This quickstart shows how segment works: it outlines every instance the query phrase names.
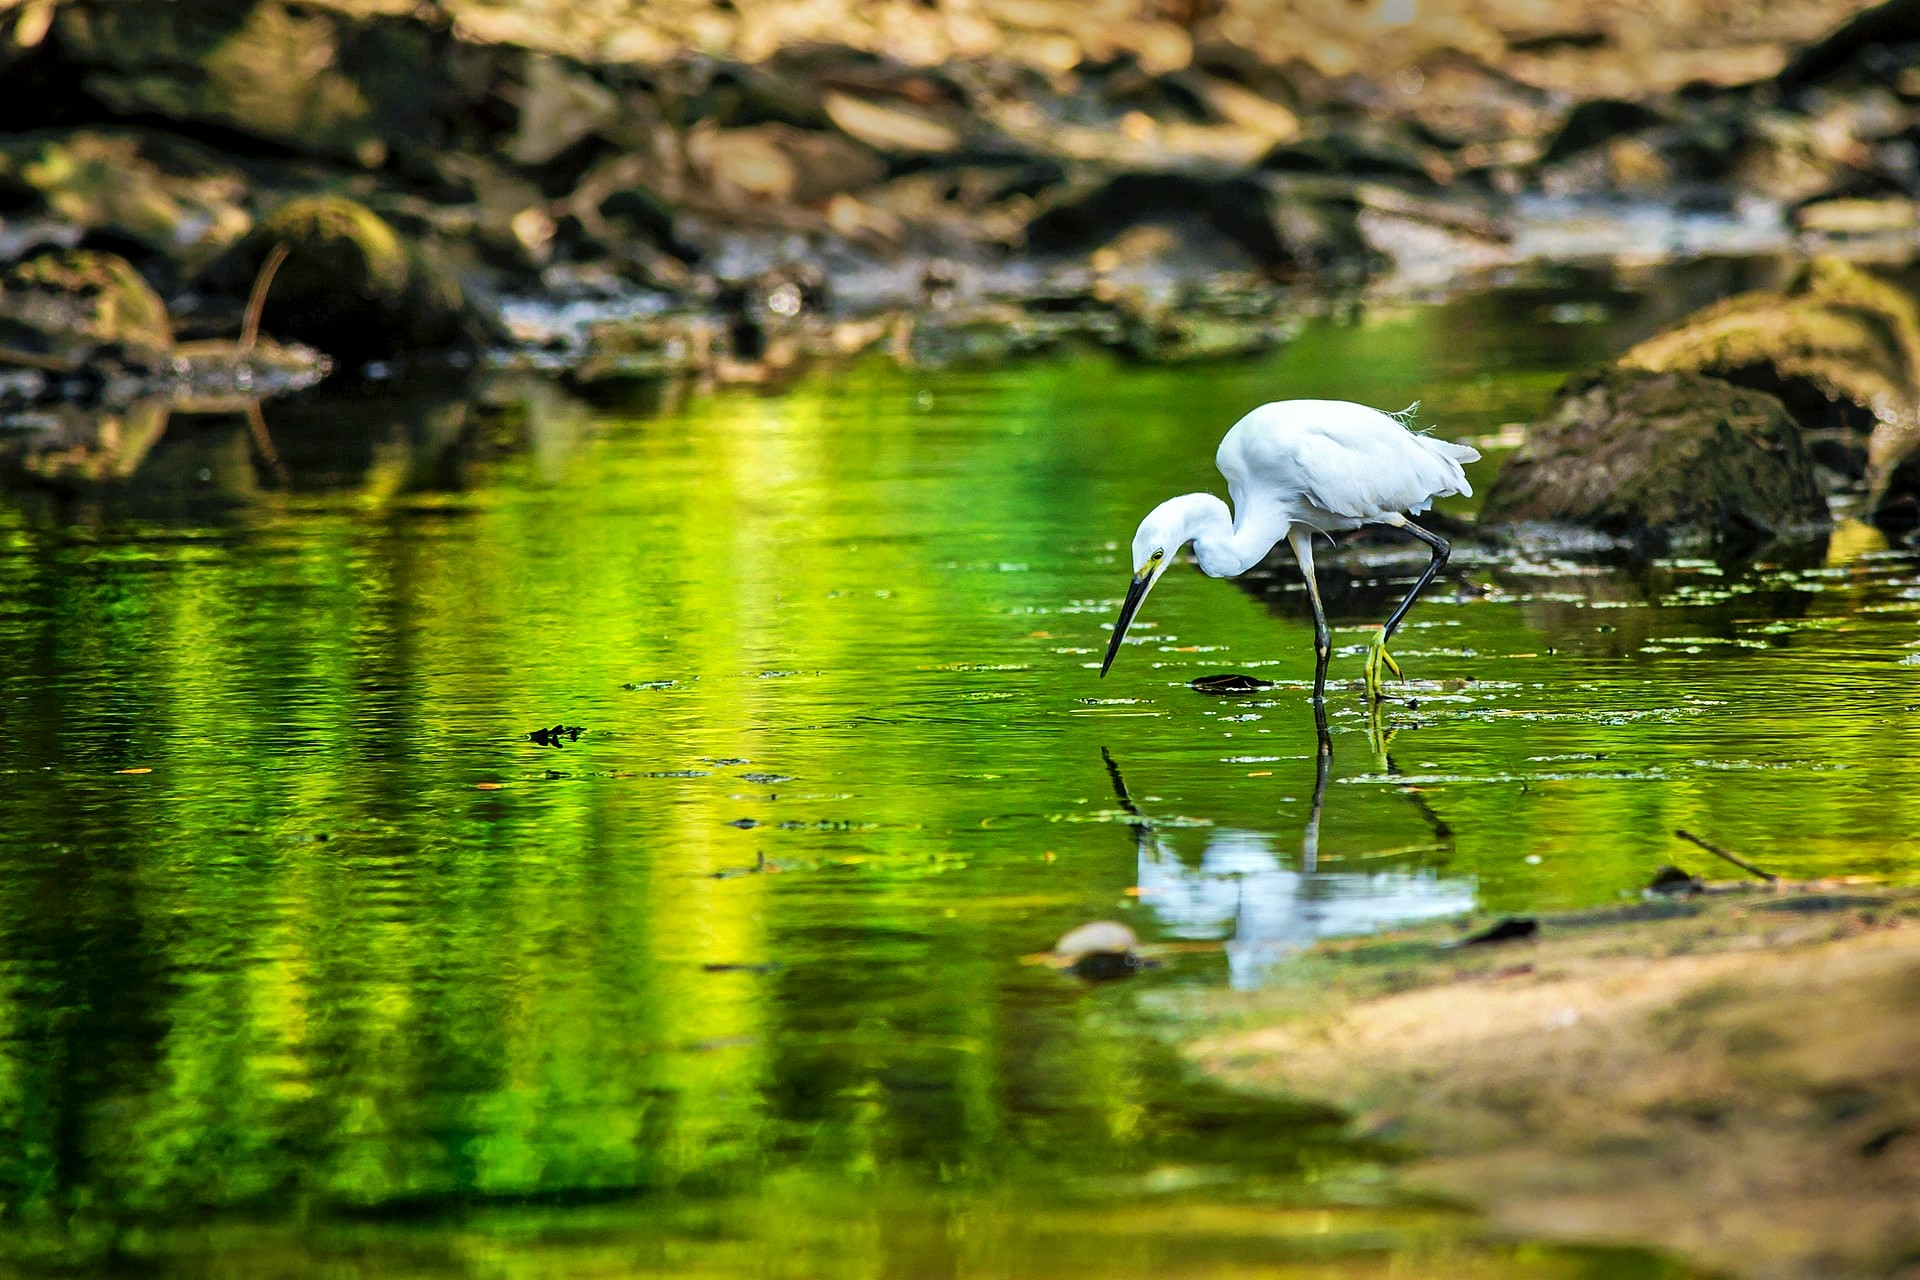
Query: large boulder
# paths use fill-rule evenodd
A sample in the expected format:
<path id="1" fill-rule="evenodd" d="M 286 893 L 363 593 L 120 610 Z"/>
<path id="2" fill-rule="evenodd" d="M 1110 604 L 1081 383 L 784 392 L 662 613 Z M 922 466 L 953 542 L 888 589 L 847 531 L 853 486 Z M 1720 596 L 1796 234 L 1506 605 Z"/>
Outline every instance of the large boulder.
<path id="1" fill-rule="evenodd" d="M 71 250 L 39 254 L 14 265 L 0 280 L 0 365 L 26 366 L 54 373 L 73 373 L 101 360 L 151 371 L 166 362 L 173 344 L 165 303 L 127 260 L 105 252 Z"/>
<path id="2" fill-rule="evenodd" d="M 494 337 L 494 323 L 466 298 L 458 282 L 371 210 L 341 197 L 301 197 L 283 204 L 207 272 L 203 286 L 243 298 L 274 246 L 282 243 L 290 252 L 273 280 L 262 315 L 262 330 L 278 337 L 296 339 L 342 359 L 371 359 L 418 351 L 477 349 Z"/>
<path id="3" fill-rule="evenodd" d="M 1638 547 L 1656 550 L 1672 544 L 1747 543 L 1825 526 L 1830 518 L 1797 426 L 1778 398 L 1715 378 L 1680 372 L 1658 372 L 1614 365 L 1577 374 L 1561 387 L 1545 418 L 1531 427 L 1525 444 L 1507 459 L 1488 493 L 1480 516 L 1483 524 L 1545 523 L 1585 527 Z"/>
<path id="4" fill-rule="evenodd" d="M 1894 483 L 1903 462 L 1920 450 L 1920 301 L 1909 290 L 1842 260 L 1825 259 L 1812 262 L 1786 289 L 1742 294 L 1707 308 L 1628 350 L 1620 363 L 1645 370 L 1699 372 L 1778 396 L 1821 449 L 1821 459 L 1864 480 L 1870 512 L 1900 495 Z"/>

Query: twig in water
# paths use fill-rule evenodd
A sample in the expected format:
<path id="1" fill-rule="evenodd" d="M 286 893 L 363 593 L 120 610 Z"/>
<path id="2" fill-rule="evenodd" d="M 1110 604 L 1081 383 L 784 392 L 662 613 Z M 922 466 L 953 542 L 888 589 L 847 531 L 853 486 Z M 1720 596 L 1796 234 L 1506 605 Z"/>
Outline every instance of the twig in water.
<path id="1" fill-rule="evenodd" d="M 249 352 L 256 345 L 260 320 L 268 290 L 276 273 L 291 252 L 285 242 L 278 242 L 265 261 L 253 285 L 245 312 L 239 346 L 242 353 Z"/>
<path id="2" fill-rule="evenodd" d="M 282 483 L 288 485 L 291 481 L 290 472 L 278 454 L 267 428 L 259 401 L 251 401 L 246 406 L 245 413 L 250 434 L 263 459 Z"/>
<path id="3" fill-rule="evenodd" d="M 1675 829 L 1675 835 L 1700 847 L 1710 853 L 1770 883 L 1778 882 L 1779 877 L 1762 869 L 1725 849 L 1711 843 L 1683 829 Z"/>

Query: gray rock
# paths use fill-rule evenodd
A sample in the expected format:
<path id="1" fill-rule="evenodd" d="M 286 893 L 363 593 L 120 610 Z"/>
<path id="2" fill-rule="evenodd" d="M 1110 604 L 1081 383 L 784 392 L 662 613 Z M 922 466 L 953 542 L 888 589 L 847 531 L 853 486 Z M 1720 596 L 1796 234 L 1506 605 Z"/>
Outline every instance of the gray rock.
<path id="1" fill-rule="evenodd" d="M 1704 373 L 1781 397 L 1803 430 L 1841 439 L 1864 437 L 1863 471 L 1869 510 L 1877 510 L 1892 491 L 1895 472 L 1920 449 L 1920 301 L 1906 288 L 1837 258 L 1811 262 L 1787 288 L 1741 294 L 1695 313 L 1673 327 L 1636 345 L 1622 357 L 1622 364 L 1658 371 L 1674 370 Z"/>
<path id="2" fill-rule="evenodd" d="M 1583 372 L 1563 384 L 1545 418 L 1530 428 L 1527 442 L 1507 459 L 1487 495 L 1480 520 L 1493 526 L 1533 522 L 1590 527 L 1622 542 L 1654 550 L 1676 543 L 1743 544 L 1825 527 L 1830 518 L 1796 425 L 1778 398 L 1715 378 L 1680 372 L 1657 372 L 1614 365 Z"/>

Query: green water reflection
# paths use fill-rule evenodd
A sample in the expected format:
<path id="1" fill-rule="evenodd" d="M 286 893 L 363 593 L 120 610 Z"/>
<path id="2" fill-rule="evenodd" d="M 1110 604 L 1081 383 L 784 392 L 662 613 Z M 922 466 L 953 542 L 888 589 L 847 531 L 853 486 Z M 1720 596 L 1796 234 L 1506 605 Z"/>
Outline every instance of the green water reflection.
<path id="1" fill-rule="evenodd" d="M 1137 515 L 1167 493 L 1212 485 L 1211 446 L 1244 407 L 1276 396 L 1355 395 L 1394 407 L 1419 397 L 1448 434 L 1473 438 L 1532 413 L 1560 372 L 1610 344 L 1604 329 L 1540 326 L 1509 300 L 1317 325 L 1271 363 L 1199 370 L 1128 369 L 1091 357 L 991 371 L 905 372 L 879 362 L 817 376 L 785 392 L 594 408 L 532 383 L 427 407 L 384 389 L 268 411 L 292 487 L 263 470 L 237 423 L 175 424 L 128 490 L 16 494 L 0 513 L 0 1263 L 15 1268 L 251 1275 L 551 1275 L 1666 1276 L 1680 1271 L 1641 1256 L 1487 1243 L 1464 1217 L 1399 1196 L 1383 1163 L 1317 1108 L 1236 1102 L 1180 1077 L 1164 1037 L 1181 988 L 1258 980 L 1309 938 L 1431 915 L 1607 902 L 1645 882 L 1685 825 L 1787 872 L 1911 875 L 1920 741 L 1920 564 L 1867 543 L 1737 570 L 1680 560 L 1631 571 L 1461 556 L 1465 579 L 1416 612 L 1399 651 L 1412 679 L 1377 750 L 1350 689 L 1337 693 L 1335 763 L 1311 875 L 1302 866 L 1312 768 L 1310 621 L 1290 571 L 1236 587 L 1184 573 L 1164 584 L 1110 680 L 1093 679 Z M 1078 922 L 1117 915 L 1150 937 L 1217 941 L 1129 984 L 1090 989 L 1020 960 Z M 1373 583 L 1331 570 L 1341 680 L 1358 679 L 1358 645 L 1418 560 Z M 1282 681 L 1270 697 L 1210 701 L 1182 682 L 1231 665 Z M 585 729 L 556 748 L 526 737 L 556 723 Z M 1139 813 L 1121 806 L 1104 747 Z"/>

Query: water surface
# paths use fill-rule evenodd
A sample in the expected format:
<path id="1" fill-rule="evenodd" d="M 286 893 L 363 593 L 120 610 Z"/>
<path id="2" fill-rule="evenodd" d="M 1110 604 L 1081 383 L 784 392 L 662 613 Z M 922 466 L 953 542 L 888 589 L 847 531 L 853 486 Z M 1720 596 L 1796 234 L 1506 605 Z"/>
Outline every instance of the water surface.
<path id="1" fill-rule="evenodd" d="M 1858 532 L 1742 565 L 1679 558 L 1627 568 L 1463 551 L 1397 646 L 1409 678 L 1375 730 L 1356 691 L 1362 645 L 1421 562 L 1322 563 L 1337 630 L 1331 780 L 1312 836 L 1311 620 L 1291 566 L 1232 585 L 1182 569 L 1160 585 L 1110 679 L 1095 679 L 1137 517 L 1165 495 L 1211 486 L 1213 443 L 1240 411 L 1269 398 L 1332 395 L 1407 404 L 1452 437 L 1489 440 L 1536 411 L 1557 379 L 1673 300 L 1530 290 L 1315 323 L 1271 361 L 1167 371 L 1083 356 L 1006 368 L 911 372 L 873 361 L 770 391 L 574 399 L 550 385 L 501 379 L 462 399 L 381 383 L 267 411 L 288 479 L 263 464 L 238 421 L 178 419 L 129 487 L 8 496 L 0 527 L 0 1266 L 213 1275 L 1672 1276 L 1656 1258 L 1485 1241 L 1467 1216 L 1396 1191 L 1389 1152 L 1354 1143 L 1321 1107 L 1231 1099 L 1182 1076 L 1172 1049 L 1182 992 L 1287 979 L 1287 958 L 1312 939 L 1415 920 L 1615 902 L 1668 861 L 1719 874 L 1670 832 L 1684 826 L 1784 873 L 1912 876 L 1920 759 L 1920 561 Z M 1075 924 L 1105 916 L 1182 949 L 1135 981 L 1091 988 L 1023 959 Z M 1228 669 L 1279 681 L 1255 698 L 1208 699 L 1184 681 Z"/>

